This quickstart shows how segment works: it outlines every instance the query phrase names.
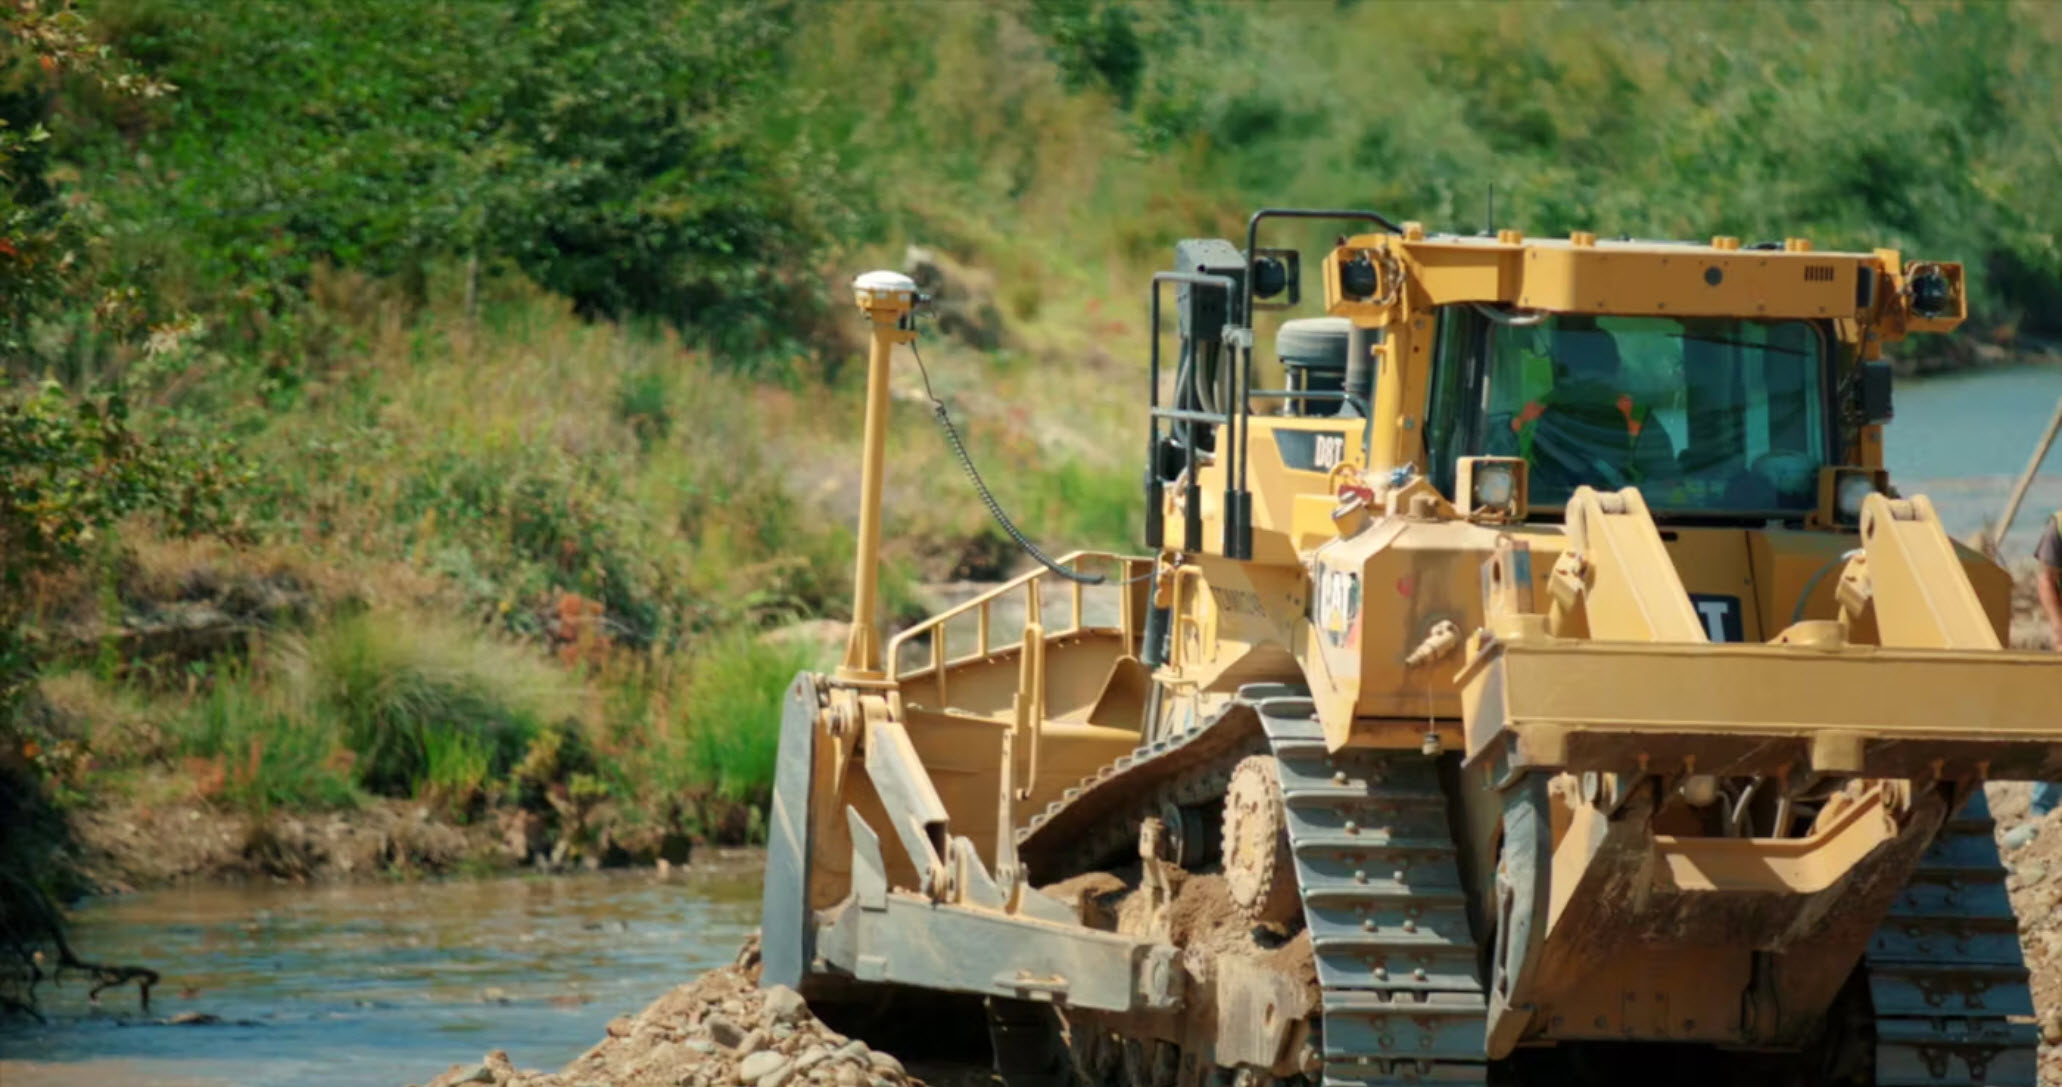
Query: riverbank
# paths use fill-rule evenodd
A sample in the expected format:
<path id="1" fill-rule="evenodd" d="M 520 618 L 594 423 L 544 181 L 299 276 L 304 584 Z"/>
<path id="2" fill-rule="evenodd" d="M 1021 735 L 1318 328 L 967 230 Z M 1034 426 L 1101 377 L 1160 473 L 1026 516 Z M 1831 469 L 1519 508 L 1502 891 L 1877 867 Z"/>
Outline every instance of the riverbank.
<path id="1" fill-rule="evenodd" d="M 685 789 L 670 809 L 644 802 L 610 751 L 574 750 L 593 736 L 576 725 L 537 731 L 502 781 L 431 776 L 403 797 L 380 796 L 352 786 L 344 740 L 312 768 L 269 754 L 293 729 L 278 717 L 260 717 L 263 733 L 223 720 L 267 681 L 247 670 L 226 680 L 242 692 L 231 698 L 201 690 L 120 695 L 76 671 L 45 678 L 42 707 L 57 732 L 79 737 L 87 753 L 70 802 L 64 805 L 64 856 L 82 890 L 124 891 L 192 883 L 262 880 L 309 882 L 680 865 L 699 844 L 737 845 L 756 839 L 762 819 L 756 794 Z M 767 760 L 777 731 L 777 697 L 793 667 L 820 667 L 842 635 L 841 624 L 802 623 L 769 639 L 788 658 L 747 678 L 729 713 L 746 715 L 736 734 L 765 753 L 734 747 L 726 753 L 732 767 Z M 2017 649 L 2045 649 L 2049 639 L 2033 588 L 2033 564 L 2017 560 L 2009 643 Z M 478 684 L 497 683 L 506 701 L 526 686 L 549 685 L 552 665 L 494 653 Z M 983 589 L 986 583 L 956 582 L 919 587 L 913 594 L 929 608 L 950 606 Z M 615 785 L 575 789 L 576 774 Z M 260 646 L 244 662 L 280 659 Z M 373 686 L 398 682 L 386 674 L 358 681 Z M 463 670 L 452 664 L 439 671 L 448 683 Z M 397 632 L 383 628 L 364 635 L 393 638 Z M 503 706 L 503 714 L 538 713 Z"/>

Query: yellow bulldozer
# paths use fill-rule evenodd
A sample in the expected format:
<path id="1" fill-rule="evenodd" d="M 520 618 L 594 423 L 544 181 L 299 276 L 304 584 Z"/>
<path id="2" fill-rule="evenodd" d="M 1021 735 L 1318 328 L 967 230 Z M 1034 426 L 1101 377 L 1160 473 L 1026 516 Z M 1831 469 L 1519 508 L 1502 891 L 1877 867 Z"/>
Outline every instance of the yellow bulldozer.
<path id="1" fill-rule="evenodd" d="M 926 302 L 903 275 L 869 272 L 854 287 L 872 334 L 853 627 L 836 674 L 797 676 L 785 699 L 764 891 L 763 979 L 904 1027 L 973 1009 L 1009 1081 L 1121 1087 L 1652 1082 L 1776 1085 L 2035 1084 L 2039 1037 L 1983 782 L 2062 779 L 2062 657 L 2006 650 L 2007 573 L 1946 535 L 1927 498 L 1899 494 L 1883 466 L 1892 402 L 1886 343 L 1955 327 L 1967 312 L 1961 265 L 1782 243 L 1439 235 L 1365 211 L 1267 210 L 1252 216 L 1243 241 L 1185 240 L 1151 286 L 1142 411 L 1146 555 L 1072 553 L 881 641 L 874 612 L 889 366 Z M 1303 253 L 1260 242 L 1272 234 L 1344 230 L 1320 259 L 1323 316 L 1282 319 L 1302 297 Z"/>

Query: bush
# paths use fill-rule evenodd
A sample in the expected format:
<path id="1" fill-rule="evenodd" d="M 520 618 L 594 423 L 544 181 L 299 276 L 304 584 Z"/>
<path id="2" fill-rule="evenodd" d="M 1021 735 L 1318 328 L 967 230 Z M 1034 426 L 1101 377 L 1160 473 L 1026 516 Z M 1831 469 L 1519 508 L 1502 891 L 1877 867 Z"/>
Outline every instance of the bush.
<path id="1" fill-rule="evenodd" d="M 332 623 L 285 650 L 298 707 L 308 718 L 334 721 L 345 745 L 355 754 L 355 778 L 367 791 L 390 796 L 418 795 L 426 786 L 452 785 L 505 775 L 521 761 L 539 732 L 571 713 L 574 705 L 565 679 L 532 653 L 443 621 L 420 616 L 366 613 Z"/>
<path id="2" fill-rule="evenodd" d="M 321 262 L 418 282 L 437 261 L 457 257 L 516 267 L 595 317 L 641 315 L 671 321 L 734 350 L 754 349 L 789 338 L 796 316 L 822 296 L 808 260 L 824 238 L 817 210 L 834 193 L 806 148 L 760 139 L 754 116 L 777 72 L 791 17 L 788 4 L 759 0 L 491 3 L 455 7 L 380 0 L 266 0 L 206 6 L 166 0 L 111 2 L 105 19 L 116 47 L 143 57 L 182 90 L 150 116 L 142 136 L 112 124 L 84 156 L 125 182 L 106 191 L 112 216 L 136 228 L 123 259 L 164 269 L 167 290 L 255 296 L 262 309 L 306 288 Z"/>

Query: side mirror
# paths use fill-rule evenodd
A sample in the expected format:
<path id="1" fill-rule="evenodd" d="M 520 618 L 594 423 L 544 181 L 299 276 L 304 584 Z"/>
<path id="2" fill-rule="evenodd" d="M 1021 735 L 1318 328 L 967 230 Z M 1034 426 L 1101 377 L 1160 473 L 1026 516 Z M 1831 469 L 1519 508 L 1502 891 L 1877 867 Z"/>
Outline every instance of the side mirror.
<path id="1" fill-rule="evenodd" d="M 1890 422 L 1894 416 L 1892 393 L 1893 370 L 1888 362 L 1880 360 L 1862 362 L 1859 384 L 1860 412 L 1867 425 L 1881 425 Z"/>

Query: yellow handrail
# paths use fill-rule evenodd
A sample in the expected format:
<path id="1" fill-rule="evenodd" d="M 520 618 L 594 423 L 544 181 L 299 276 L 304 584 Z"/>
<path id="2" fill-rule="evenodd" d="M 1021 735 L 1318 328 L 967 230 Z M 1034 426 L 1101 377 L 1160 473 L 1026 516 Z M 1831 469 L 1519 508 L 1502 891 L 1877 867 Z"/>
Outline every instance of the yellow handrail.
<path id="1" fill-rule="evenodd" d="M 1059 565 L 1078 572 L 1108 562 L 1117 576 L 1097 587 L 1070 581 L 1068 625 L 1056 629 L 1043 626 L 1040 590 L 1050 573 L 1042 568 L 1034 569 L 897 633 L 890 641 L 885 656 L 893 677 L 899 681 L 929 669 L 936 678 L 940 705 L 946 704 L 947 665 L 960 661 L 990 657 L 994 651 L 994 627 L 991 608 L 998 601 L 1018 591 L 1025 594 L 1025 625 L 1038 624 L 1047 639 L 1083 630 L 1087 588 L 1108 588 L 1124 594 L 1152 563 L 1153 559 L 1099 551 L 1077 551 L 1059 558 Z M 949 649 L 948 624 L 970 613 L 976 615 L 976 645 L 971 652 L 954 658 Z M 902 647 L 927 636 L 931 638 L 926 662 L 907 668 L 902 665 Z M 1120 627 L 1128 643 L 1137 637 L 1129 607 L 1120 603 Z"/>

